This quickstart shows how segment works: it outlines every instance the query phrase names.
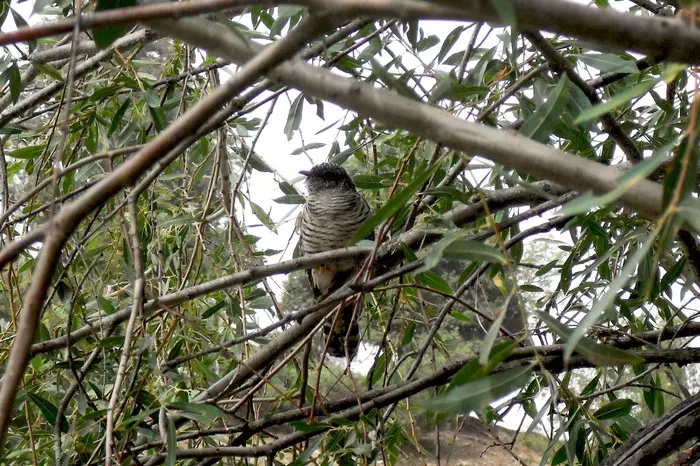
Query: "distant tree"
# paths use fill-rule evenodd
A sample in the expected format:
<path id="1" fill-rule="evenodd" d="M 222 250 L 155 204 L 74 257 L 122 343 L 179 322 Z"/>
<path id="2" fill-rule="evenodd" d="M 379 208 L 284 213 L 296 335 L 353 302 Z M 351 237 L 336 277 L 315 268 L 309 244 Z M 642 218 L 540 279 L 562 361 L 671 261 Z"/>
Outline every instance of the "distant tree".
<path id="1" fill-rule="evenodd" d="M 541 464 L 625 465 L 656 464 L 685 445 L 696 451 L 700 420 L 695 344 L 700 286 L 697 100 L 700 33 L 695 7 L 658 0 L 574 2 L 562 0 L 301 0 L 295 3 L 230 1 L 153 3 L 40 1 L 26 3 L 0 0 L 0 458 L 7 464 L 242 464 L 405 464 L 407 455 L 444 458 L 441 451 L 423 451 L 416 427 L 452 429 L 472 413 L 489 425 L 521 413 L 521 430 L 538 429 L 549 439 Z M 297 171 L 326 160 L 345 165 L 376 212 L 357 238 L 374 231 L 377 240 L 314 256 L 290 258 L 298 240 L 292 229 L 305 195 Z M 370 360 L 353 364 L 327 357 L 322 328 L 342 300 L 358 300 L 358 319 Z M 318 302 L 310 295 L 304 269 L 352 256 L 366 267 L 344 287 Z"/>

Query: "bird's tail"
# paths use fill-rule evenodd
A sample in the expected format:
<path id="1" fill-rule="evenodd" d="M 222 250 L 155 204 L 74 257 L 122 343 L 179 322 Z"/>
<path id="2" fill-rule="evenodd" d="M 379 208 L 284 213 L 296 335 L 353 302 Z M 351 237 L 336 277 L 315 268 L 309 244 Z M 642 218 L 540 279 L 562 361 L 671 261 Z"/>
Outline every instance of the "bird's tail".
<path id="1" fill-rule="evenodd" d="M 353 316 L 356 303 L 353 301 L 343 304 L 337 315 L 324 324 L 324 333 L 328 340 L 328 354 L 335 357 L 347 357 L 352 360 L 355 356 L 359 347 L 360 339 L 360 333 L 357 318 Z"/>

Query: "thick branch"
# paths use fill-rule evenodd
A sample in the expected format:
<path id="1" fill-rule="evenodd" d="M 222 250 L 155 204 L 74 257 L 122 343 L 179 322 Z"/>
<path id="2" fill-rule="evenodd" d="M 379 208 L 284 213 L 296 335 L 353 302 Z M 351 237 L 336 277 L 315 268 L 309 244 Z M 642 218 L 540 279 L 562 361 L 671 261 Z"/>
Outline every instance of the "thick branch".
<path id="1" fill-rule="evenodd" d="M 619 173 L 616 169 L 545 146 L 515 132 L 506 132 L 461 120 L 444 111 L 360 82 L 340 77 L 329 71 L 311 66 L 298 59 L 279 66 L 270 76 L 305 93 L 325 99 L 391 126 L 405 129 L 415 134 L 467 153 L 476 153 L 506 166 L 540 177 L 552 180 L 574 190 L 602 193 L 615 189 Z M 249 44 L 223 26 L 203 20 L 186 19 L 178 22 L 169 21 L 157 30 L 207 49 L 216 54 L 239 63 L 245 62 L 252 52 L 261 46 Z M 618 199 L 617 203 L 650 218 L 656 218 L 661 212 L 661 186 L 643 179 Z"/>

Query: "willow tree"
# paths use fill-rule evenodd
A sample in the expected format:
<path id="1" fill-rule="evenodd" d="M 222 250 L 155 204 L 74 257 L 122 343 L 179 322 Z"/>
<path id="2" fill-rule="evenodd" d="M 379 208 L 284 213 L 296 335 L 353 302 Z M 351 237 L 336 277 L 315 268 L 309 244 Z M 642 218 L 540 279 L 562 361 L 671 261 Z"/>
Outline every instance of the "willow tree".
<path id="1" fill-rule="evenodd" d="M 499 424 L 507 413 L 522 413 L 521 429 L 538 429 L 550 439 L 542 464 L 653 464 L 697 437 L 700 413 L 691 371 L 700 354 L 689 342 L 700 332 L 695 298 L 700 290 L 696 69 L 700 39 L 694 7 L 658 0 L 585 4 L 554 0 L 302 0 L 292 3 L 221 0 L 168 3 L 38 1 L 30 6 L 0 1 L 0 268 L 0 365 L 0 444 L 5 462 L 19 464 L 213 464 L 287 463 L 404 464 L 407 445 L 419 444 L 413 424 L 417 417 L 437 429 L 452 429 L 468 415 Z M 312 161 L 342 163 L 376 212 L 361 229 L 377 238 L 318 255 L 293 257 L 296 237 L 288 235 L 305 193 L 295 173 Z M 290 307 L 273 278 L 342 258 L 357 258 L 362 270 L 336 293 L 319 301 L 297 299 Z M 356 302 L 371 371 L 325 356 L 322 327 L 341 301 Z M 457 330 L 464 321 L 479 322 L 485 329 L 478 339 Z M 445 461 L 448 451 L 419 451 L 426 461 Z M 492 306 L 484 306 L 475 285 L 487 283 Z M 259 190 L 261 180 L 278 183 L 275 190 Z M 257 149 L 277 140 L 279 151 Z M 303 141 L 295 151 L 285 141 Z M 286 290 L 303 290 L 298 280 Z"/>

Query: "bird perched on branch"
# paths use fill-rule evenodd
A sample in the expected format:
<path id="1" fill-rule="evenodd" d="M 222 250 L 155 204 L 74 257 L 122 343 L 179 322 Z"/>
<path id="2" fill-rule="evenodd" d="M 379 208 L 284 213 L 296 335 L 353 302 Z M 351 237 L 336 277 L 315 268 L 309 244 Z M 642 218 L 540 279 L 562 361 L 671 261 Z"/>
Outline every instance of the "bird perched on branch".
<path id="1" fill-rule="evenodd" d="M 300 171 L 306 178 L 308 194 L 301 216 L 300 241 L 301 256 L 346 247 L 362 223 L 370 217 L 371 209 L 363 196 L 358 193 L 354 182 L 344 168 L 336 164 L 325 163 L 314 166 L 310 171 Z M 328 339 L 328 351 L 330 355 L 338 357 L 346 356 L 345 345 L 347 340 L 347 355 L 351 360 L 355 355 L 359 345 L 360 336 L 357 319 L 353 319 L 354 302 L 344 304 L 335 321 L 335 326 L 329 321 L 323 329 Z M 319 266 L 307 271 L 316 298 L 325 297 L 336 291 L 352 276 L 358 265 L 358 261 L 354 259 L 337 261 Z"/>

